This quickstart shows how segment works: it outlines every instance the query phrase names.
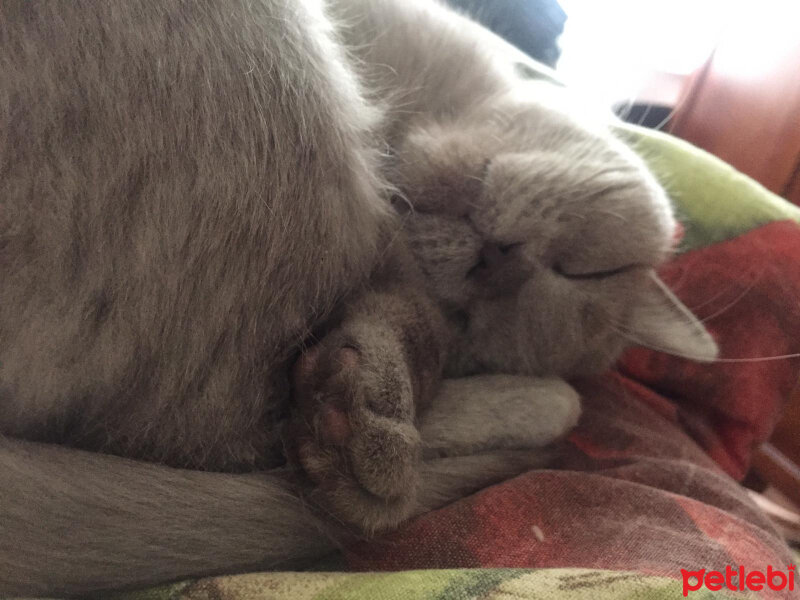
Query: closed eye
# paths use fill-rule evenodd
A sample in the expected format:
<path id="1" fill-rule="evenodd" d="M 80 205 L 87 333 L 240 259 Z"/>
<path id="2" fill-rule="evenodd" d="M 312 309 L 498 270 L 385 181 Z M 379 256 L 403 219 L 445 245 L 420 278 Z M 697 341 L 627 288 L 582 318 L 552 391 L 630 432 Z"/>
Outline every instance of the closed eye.
<path id="1" fill-rule="evenodd" d="M 611 269 L 586 272 L 572 272 L 566 271 L 557 263 L 553 268 L 554 272 L 565 278 L 573 280 L 598 280 L 608 278 L 628 272 L 641 267 L 641 265 L 635 263 Z"/>

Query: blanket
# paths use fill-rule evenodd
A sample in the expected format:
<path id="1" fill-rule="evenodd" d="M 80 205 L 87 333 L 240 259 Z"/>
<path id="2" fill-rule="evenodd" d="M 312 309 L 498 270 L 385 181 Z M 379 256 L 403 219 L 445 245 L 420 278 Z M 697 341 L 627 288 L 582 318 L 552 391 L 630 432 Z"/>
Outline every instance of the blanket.
<path id="1" fill-rule="evenodd" d="M 582 395 L 585 411 L 555 468 L 529 472 L 411 521 L 392 534 L 347 548 L 340 558 L 340 572 L 251 574 L 201 579 L 120 596 L 130 600 L 161 599 L 349 598 L 384 600 L 396 598 L 678 598 L 735 597 L 800 598 L 800 582 L 790 550 L 735 480 L 744 476 L 752 450 L 769 435 L 798 377 L 798 358 L 771 358 L 800 353 L 800 211 L 709 155 L 665 135 L 625 127 L 620 134 L 633 143 L 670 192 L 686 229 L 679 256 L 663 268 L 662 278 L 705 323 L 720 345 L 723 362 L 702 365 L 640 348 L 629 352 L 611 374 L 573 382 Z"/>

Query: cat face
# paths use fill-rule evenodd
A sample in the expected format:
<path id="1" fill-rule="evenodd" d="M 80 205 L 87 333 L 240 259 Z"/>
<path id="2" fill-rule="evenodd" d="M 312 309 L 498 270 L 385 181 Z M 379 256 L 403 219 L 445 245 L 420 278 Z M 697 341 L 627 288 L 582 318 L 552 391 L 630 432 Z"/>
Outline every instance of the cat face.
<path id="1" fill-rule="evenodd" d="M 451 370 L 458 373 L 493 371 L 534 374 L 575 375 L 600 371 L 611 365 L 625 347 L 637 343 L 702 359 L 714 357 L 717 349 L 708 334 L 655 276 L 654 269 L 670 255 L 677 225 L 665 194 L 633 152 L 600 128 L 574 121 L 558 110 L 540 104 L 497 101 L 451 123 L 418 126 L 398 149 L 396 180 L 414 208 L 403 217 L 410 246 L 426 278 L 428 288 L 448 316 L 457 345 Z"/>

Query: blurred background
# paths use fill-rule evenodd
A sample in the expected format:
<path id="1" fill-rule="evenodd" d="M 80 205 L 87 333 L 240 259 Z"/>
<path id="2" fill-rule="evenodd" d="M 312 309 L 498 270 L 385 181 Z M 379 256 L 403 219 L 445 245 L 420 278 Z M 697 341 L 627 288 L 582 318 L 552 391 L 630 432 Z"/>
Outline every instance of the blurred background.
<path id="1" fill-rule="evenodd" d="M 800 0 L 674 0 L 667 2 L 652 0 L 449 0 L 536 59 L 555 69 L 559 77 L 572 87 L 614 108 L 623 119 L 648 127 L 663 129 L 711 152 L 795 204 L 800 204 Z"/>

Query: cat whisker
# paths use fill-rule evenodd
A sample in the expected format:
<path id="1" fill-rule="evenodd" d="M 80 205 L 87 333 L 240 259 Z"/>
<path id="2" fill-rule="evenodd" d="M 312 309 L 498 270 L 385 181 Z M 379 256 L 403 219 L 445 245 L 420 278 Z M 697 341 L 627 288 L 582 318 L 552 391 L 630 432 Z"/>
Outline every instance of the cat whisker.
<path id="1" fill-rule="evenodd" d="M 465 178 L 480 182 L 481 184 L 485 184 L 485 180 L 483 177 L 468 174 L 464 176 L 466 177 Z"/>
<path id="2" fill-rule="evenodd" d="M 605 214 L 614 217 L 627 224 L 630 221 L 626 217 L 616 212 L 606 209 L 596 208 L 592 211 L 596 213 Z"/>
<path id="3" fill-rule="evenodd" d="M 727 289 L 722 289 L 703 301 L 697 304 L 686 304 L 687 307 L 691 312 L 696 314 L 698 310 L 715 302 L 725 295 L 727 293 Z M 681 289 L 686 282 L 686 280 L 689 274 L 687 270 L 683 270 L 680 277 L 678 280 L 672 279 L 670 288 L 677 289 Z"/>
<path id="4" fill-rule="evenodd" d="M 616 106 L 614 111 L 620 119 L 625 120 L 629 117 L 633 107 L 635 103 L 635 97 L 629 97 L 622 101 Z"/>
<path id="5" fill-rule="evenodd" d="M 653 105 L 648 103 L 637 123 L 637 125 L 642 126 L 646 120 L 649 114 L 652 107 L 652 106 Z"/>
<path id="6" fill-rule="evenodd" d="M 740 294 L 736 298 L 723 308 L 709 316 L 698 319 L 703 323 L 717 317 L 740 301 L 748 293 L 753 290 L 755 286 L 758 282 L 761 274 L 754 270 L 751 273 L 754 278 Z M 703 301 L 696 304 L 686 305 L 692 313 L 697 314 L 700 309 L 716 302 L 729 292 L 733 286 L 729 286 L 717 292 Z M 675 289 L 680 289 L 685 282 L 688 270 L 681 271 L 681 277 L 677 280 L 673 280 L 671 287 Z M 747 277 L 752 276 L 748 274 Z"/>
<path id="7" fill-rule="evenodd" d="M 692 355 L 685 353 L 675 352 L 674 350 L 653 344 L 645 344 L 636 336 L 636 332 L 618 323 L 615 323 L 609 320 L 607 323 L 613 330 L 624 338 L 639 346 L 681 358 L 706 363 L 747 363 L 766 362 L 780 360 L 786 360 L 796 358 L 800 358 L 800 353 L 793 353 L 761 357 L 716 358 L 710 360 L 706 357 Z"/>
<path id="8" fill-rule="evenodd" d="M 717 311 L 708 316 L 701 318 L 699 322 L 705 323 L 723 314 L 732 308 L 737 304 L 749 293 L 753 290 L 758 280 L 755 280 L 742 291 L 736 298 Z"/>
<path id="9" fill-rule="evenodd" d="M 395 205 L 395 198 L 400 201 L 408 209 L 399 215 L 403 217 L 403 221 L 410 217 L 415 211 L 415 207 L 408 197 L 400 190 L 396 188 L 392 188 L 390 191 L 391 193 L 390 204 Z"/>

